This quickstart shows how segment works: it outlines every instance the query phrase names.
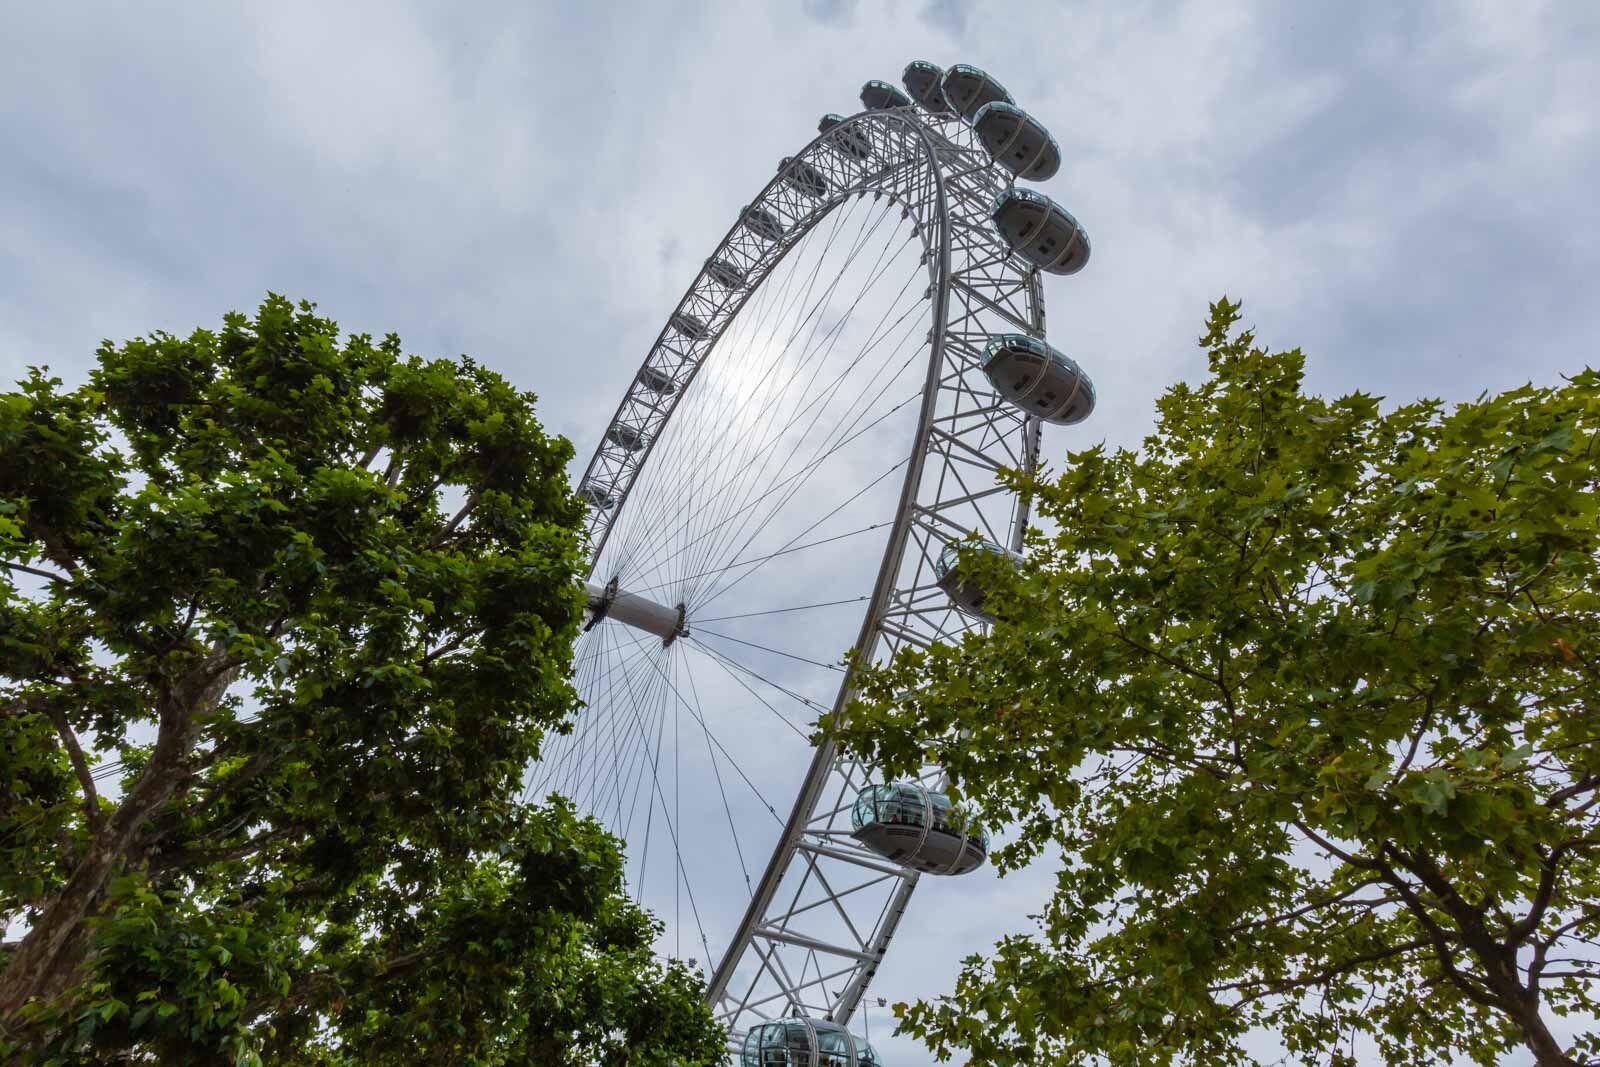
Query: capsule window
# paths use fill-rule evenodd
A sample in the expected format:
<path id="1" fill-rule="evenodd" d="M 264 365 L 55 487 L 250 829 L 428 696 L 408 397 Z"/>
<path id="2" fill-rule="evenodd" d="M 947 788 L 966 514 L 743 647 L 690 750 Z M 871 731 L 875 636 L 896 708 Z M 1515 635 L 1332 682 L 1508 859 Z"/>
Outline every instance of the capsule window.
<path id="1" fill-rule="evenodd" d="M 859 160 L 866 160 L 871 154 L 871 147 L 866 137 L 857 129 L 852 128 L 838 131 L 833 138 L 835 144 L 848 154 Z"/>
<path id="2" fill-rule="evenodd" d="M 722 259 L 712 259 L 707 266 L 707 270 L 711 277 L 724 287 L 730 289 L 737 289 L 743 287 L 745 279 L 743 272 L 736 267 Z"/>
<path id="3" fill-rule="evenodd" d="M 825 196 L 828 190 L 828 181 L 820 172 L 803 161 L 796 161 L 786 157 L 779 166 L 787 183 L 801 193 L 814 198 Z"/>
<path id="4" fill-rule="evenodd" d="M 707 332 L 704 322 L 694 315 L 685 312 L 681 312 L 671 316 L 670 323 L 676 331 L 692 340 L 698 340 L 703 339 Z"/>
<path id="5" fill-rule="evenodd" d="M 646 387 L 657 393 L 671 394 L 676 391 L 676 384 L 670 374 L 664 370 L 654 367 L 644 367 L 638 376 L 639 381 Z"/>
<path id="6" fill-rule="evenodd" d="M 849 1067 L 851 1050 L 848 1036 L 841 1031 L 818 1031 L 817 1038 L 819 1067 Z"/>
<path id="7" fill-rule="evenodd" d="M 770 211 L 760 207 L 752 207 L 744 213 L 744 223 L 751 231 L 768 240 L 776 240 L 783 236 L 784 230 L 782 223 Z"/>
<path id="8" fill-rule="evenodd" d="M 948 114 L 950 110 L 941 87 L 944 73 L 941 67 L 919 60 L 908 65 L 904 71 L 902 81 L 908 93 L 930 112 L 936 114 Z"/>
<path id="9" fill-rule="evenodd" d="M 607 436 L 614 443 L 628 451 L 638 451 L 644 444 L 644 437 L 639 431 L 625 425 L 615 425 L 608 432 Z"/>

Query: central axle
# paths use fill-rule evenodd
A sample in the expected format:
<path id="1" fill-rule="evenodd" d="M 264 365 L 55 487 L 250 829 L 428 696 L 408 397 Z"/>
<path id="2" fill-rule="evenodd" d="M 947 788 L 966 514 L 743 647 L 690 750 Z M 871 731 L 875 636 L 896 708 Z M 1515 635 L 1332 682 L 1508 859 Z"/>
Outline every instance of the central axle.
<path id="1" fill-rule="evenodd" d="M 672 607 L 658 603 L 646 597 L 620 590 L 618 580 L 614 578 L 603 587 L 586 581 L 589 617 L 585 627 L 586 631 L 608 618 L 660 637 L 664 646 L 670 646 L 678 637 L 689 633 L 686 621 L 686 607 L 682 602 Z"/>

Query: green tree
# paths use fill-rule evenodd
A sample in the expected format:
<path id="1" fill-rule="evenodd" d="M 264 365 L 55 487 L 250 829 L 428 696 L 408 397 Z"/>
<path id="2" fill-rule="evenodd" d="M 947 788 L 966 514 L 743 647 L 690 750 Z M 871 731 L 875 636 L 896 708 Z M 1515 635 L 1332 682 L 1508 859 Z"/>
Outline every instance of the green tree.
<path id="1" fill-rule="evenodd" d="M 167 1062 L 566 1064 L 626 1053 L 635 1064 L 708 1061 L 722 1047 L 694 973 L 651 955 L 657 927 L 625 897 L 618 843 L 560 801 L 522 803 L 521 771 L 578 706 L 568 673 L 579 613 L 580 508 L 563 476 L 571 446 L 542 432 L 529 396 L 475 363 L 403 357 L 398 338 L 346 337 L 311 307 L 270 296 L 253 319 L 232 314 L 221 330 L 104 345 L 88 385 L 70 390 L 38 369 L 0 400 L 0 906 L 14 938 L 0 949 L 0 1058 L 25 1062 L 121 1062 L 131 1053 Z"/>
<path id="2" fill-rule="evenodd" d="M 995 858 L 1000 869 L 1051 863 L 1056 887 L 1033 932 L 1005 938 L 988 959 L 968 959 L 953 995 L 901 1009 L 902 1025 L 941 1052 L 961 1049 L 984 1064 L 1246 1062 L 1242 1037 L 1266 1027 L 1301 1061 L 1352 1063 L 1351 1047 L 1375 1047 L 1390 1063 L 1436 1064 L 1456 1054 L 1485 1065 L 1520 1047 L 1546 1065 L 1600 1055 L 1594 1035 L 1563 1050 L 1551 1027 L 1556 1017 L 1594 1013 L 1600 919 L 1600 716 L 1597 708 L 1600 376 L 1588 369 L 1555 388 L 1523 388 L 1450 408 L 1428 400 L 1384 411 L 1372 395 L 1326 400 L 1303 393 L 1300 352 L 1264 353 L 1238 325 L 1238 304 L 1212 307 L 1207 381 L 1170 388 L 1142 450 L 1073 453 L 1061 473 L 1014 479 L 1054 532 L 1030 532 L 1026 562 L 1016 571 L 979 552 L 965 557 L 999 617 L 991 632 L 901 659 L 873 675 L 842 739 L 893 774 L 938 762 L 982 821 L 1017 829 Z"/>

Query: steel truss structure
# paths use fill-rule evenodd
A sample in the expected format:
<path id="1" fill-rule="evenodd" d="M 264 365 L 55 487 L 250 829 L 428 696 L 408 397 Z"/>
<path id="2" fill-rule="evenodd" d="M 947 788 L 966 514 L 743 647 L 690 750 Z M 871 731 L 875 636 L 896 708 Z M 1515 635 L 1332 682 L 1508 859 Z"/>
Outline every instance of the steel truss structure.
<path id="1" fill-rule="evenodd" d="M 888 198 L 923 245 L 930 327 L 917 423 L 886 548 L 854 646 L 876 663 L 889 662 L 900 650 L 954 639 L 981 622 L 958 612 L 934 582 L 933 565 L 944 545 L 973 535 L 1018 549 L 1027 520 L 1027 506 L 995 480 L 1001 468 L 1033 469 L 1038 452 L 1039 424 L 998 398 L 979 366 L 985 345 L 997 332 L 1044 336 L 1044 314 L 1037 272 L 1010 252 L 990 223 L 990 207 L 1011 182 L 962 120 L 907 107 L 861 113 L 822 133 L 762 190 L 714 252 L 661 332 L 620 404 L 580 483 L 593 502 L 588 531 L 597 562 L 651 452 L 721 337 L 776 266 L 822 219 L 856 197 Z M 823 742 L 814 748 L 806 776 L 734 934 L 709 977 L 707 995 L 737 1042 L 748 1027 L 765 1019 L 801 1015 L 849 1023 L 888 950 L 918 882 L 918 874 L 867 851 L 850 838 L 849 807 L 871 771 Z M 831 714 L 844 714 L 854 691 L 845 672 Z M 614 575 L 592 572 L 591 582 L 604 586 Z M 693 634 L 693 615 L 682 623 Z"/>

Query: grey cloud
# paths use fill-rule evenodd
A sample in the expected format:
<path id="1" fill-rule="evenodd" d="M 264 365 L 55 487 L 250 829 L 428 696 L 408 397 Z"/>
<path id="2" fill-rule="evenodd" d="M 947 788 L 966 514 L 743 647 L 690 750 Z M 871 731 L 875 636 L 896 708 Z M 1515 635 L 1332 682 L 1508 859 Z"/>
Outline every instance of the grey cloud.
<path id="1" fill-rule="evenodd" d="M 856 8 L 856 0 L 802 0 L 801 9 L 809 17 L 824 25 L 844 26 L 849 25 Z"/>
<path id="2" fill-rule="evenodd" d="M 250 7 L 30 5 L 10 16 L 13 61 L 0 70 L 0 265 L 0 370 L 47 361 L 69 380 L 83 377 L 99 339 L 215 324 L 224 310 L 251 307 L 267 288 L 316 299 L 350 329 L 399 332 L 412 352 L 471 354 L 540 394 L 547 423 L 574 438 L 582 461 L 693 271 L 778 162 L 812 138 L 819 113 L 852 110 L 862 81 L 897 78 L 908 59 L 976 63 L 995 73 L 1062 141 L 1065 165 L 1049 186 L 1094 235 L 1094 260 L 1080 276 L 1045 281 L 1051 337 L 1095 374 L 1101 408 L 1092 423 L 1046 436 L 1050 462 L 1102 438 L 1131 445 L 1149 430 L 1153 399 L 1166 384 L 1204 371 L 1194 343 L 1208 299 L 1240 296 L 1266 344 L 1305 346 L 1315 388 L 1463 398 L 1594 362 L 1597 135 L 1597 14 L 1583 5 L 1030 4 L 968 10 L 957 2 L 676 7 L 502 4 L 466 19 L 454 5 L 414 2 Z M 959 881 L 926 880 L 872 992 L 894 1001 L 948 989 L 960 958 L 1018 930 L 1050 890 L 1045 870 L 998 879 L 986 871 Z M 914 1041 L 881 1040 L 897 1065 L 930 1062 Z M 871 1010 L 875 1040 L 889 1020 Z"/>
<path id="3" fill-rule="evenodd" d="M 962 0 L 929 0 L 920 12 L 920 18 L 930 25 L 943 31 L 953 37 L 958 38 L 967 31 L 967 10 Z"/>

